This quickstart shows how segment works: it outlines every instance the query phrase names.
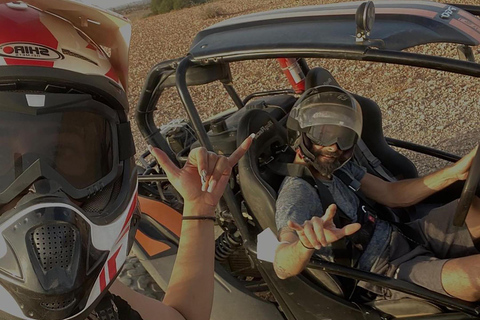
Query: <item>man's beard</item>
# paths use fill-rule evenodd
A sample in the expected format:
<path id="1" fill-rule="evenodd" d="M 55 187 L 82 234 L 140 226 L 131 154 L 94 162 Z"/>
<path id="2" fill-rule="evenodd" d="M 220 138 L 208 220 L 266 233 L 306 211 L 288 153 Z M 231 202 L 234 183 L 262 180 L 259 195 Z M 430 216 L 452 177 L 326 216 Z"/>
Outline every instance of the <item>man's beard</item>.
<path id="1" fill-rule="evenodd" d="M 342 166 L 342 162 L 339 161 L 340 156 L 338 153 L 316 152 L 318 153 L 314 153 L 315 157 L 315 161 L 312 164 L 314 168 L 314 169 L 318 171 L 321 176 L 327 177 L 331 176 L 335 170 L 336 170 Z M 323 162 L 318 159 L 319 156 L 331 156 L 336 158 L 333 162 Z"/>

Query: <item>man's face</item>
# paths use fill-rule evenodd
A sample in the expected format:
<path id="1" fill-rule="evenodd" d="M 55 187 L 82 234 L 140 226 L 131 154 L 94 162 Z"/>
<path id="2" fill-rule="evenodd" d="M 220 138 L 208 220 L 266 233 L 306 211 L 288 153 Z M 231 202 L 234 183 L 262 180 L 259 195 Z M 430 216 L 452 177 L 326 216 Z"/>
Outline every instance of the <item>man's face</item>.
<path id="1" fill-rule="evenodd" d="M 338 148 L 336 143 L 329 146 L 324 146 L 312 144 L 311 151 L 314 155 L 316 160 L 317 166 L 317 171 L 323 176 L 330 176 L 337 169 L 343 164 L 340 159 L 344 152 Z"/>

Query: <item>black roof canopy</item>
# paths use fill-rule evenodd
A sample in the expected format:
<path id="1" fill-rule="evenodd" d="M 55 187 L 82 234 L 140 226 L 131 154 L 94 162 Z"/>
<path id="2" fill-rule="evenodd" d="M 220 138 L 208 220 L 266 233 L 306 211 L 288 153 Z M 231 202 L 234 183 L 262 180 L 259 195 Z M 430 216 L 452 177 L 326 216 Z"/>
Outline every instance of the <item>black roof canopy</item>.
<path id="1" fill-rule="evenodd" d="M 362 54 L 369 48 L 376 47 L 384 51 L 398 51 L 419 45 L 431 43 L 455 43 L 473 46 L 480 44 L 480 19 L 466 11 L 450 5 L 429 1 L 400 1 L 382 1 L 374 2 L 376 11 L 375 20 L 370 37 L 371 43 L 357 43 L 355 39 L 356 28 L 355 19 L 356 10 L 362 2 L 353 2 L 284 9 L 252 14 L 229 19 L 214 25 L 198 33 L 188 52 L 193 60 L 200 60 L 214 58 L 236 61 L 236 57 L 286 56 L 290 53 L 306 57 L 319 52 L 343 52 L 351 54 Z"/>

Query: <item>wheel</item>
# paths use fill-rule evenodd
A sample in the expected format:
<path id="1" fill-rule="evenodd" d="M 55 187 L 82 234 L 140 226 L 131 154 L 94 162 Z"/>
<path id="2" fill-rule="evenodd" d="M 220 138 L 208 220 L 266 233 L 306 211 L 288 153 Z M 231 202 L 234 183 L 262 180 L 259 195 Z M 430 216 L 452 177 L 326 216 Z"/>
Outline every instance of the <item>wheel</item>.
<path id="1" fill-rule="evenodd" d="M 472 164 L 461 195 L 454 218 L 453 222 L 454 226 L 464 226 L 466 216 L 471 205 L 480 179 L 480 152 L 478 149 L 472 161 Z"/>

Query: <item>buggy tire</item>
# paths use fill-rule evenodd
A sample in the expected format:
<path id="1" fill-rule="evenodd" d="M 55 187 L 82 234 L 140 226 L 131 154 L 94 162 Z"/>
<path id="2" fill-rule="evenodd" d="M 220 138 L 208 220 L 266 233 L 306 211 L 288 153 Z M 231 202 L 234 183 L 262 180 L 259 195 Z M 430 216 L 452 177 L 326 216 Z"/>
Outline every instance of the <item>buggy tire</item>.
<path id="1" fill-rule="evenodd" d="M 164 294 L 165 294 L 143 266 L 139 260 L 136 256 L 132 254 L 128 256 L 123 268 L 119 274 L 118 278 L 122 283 L 135 291 L 140 293 L 146 296 L 153 298 L 157 300 L 163 300 Z"/>

